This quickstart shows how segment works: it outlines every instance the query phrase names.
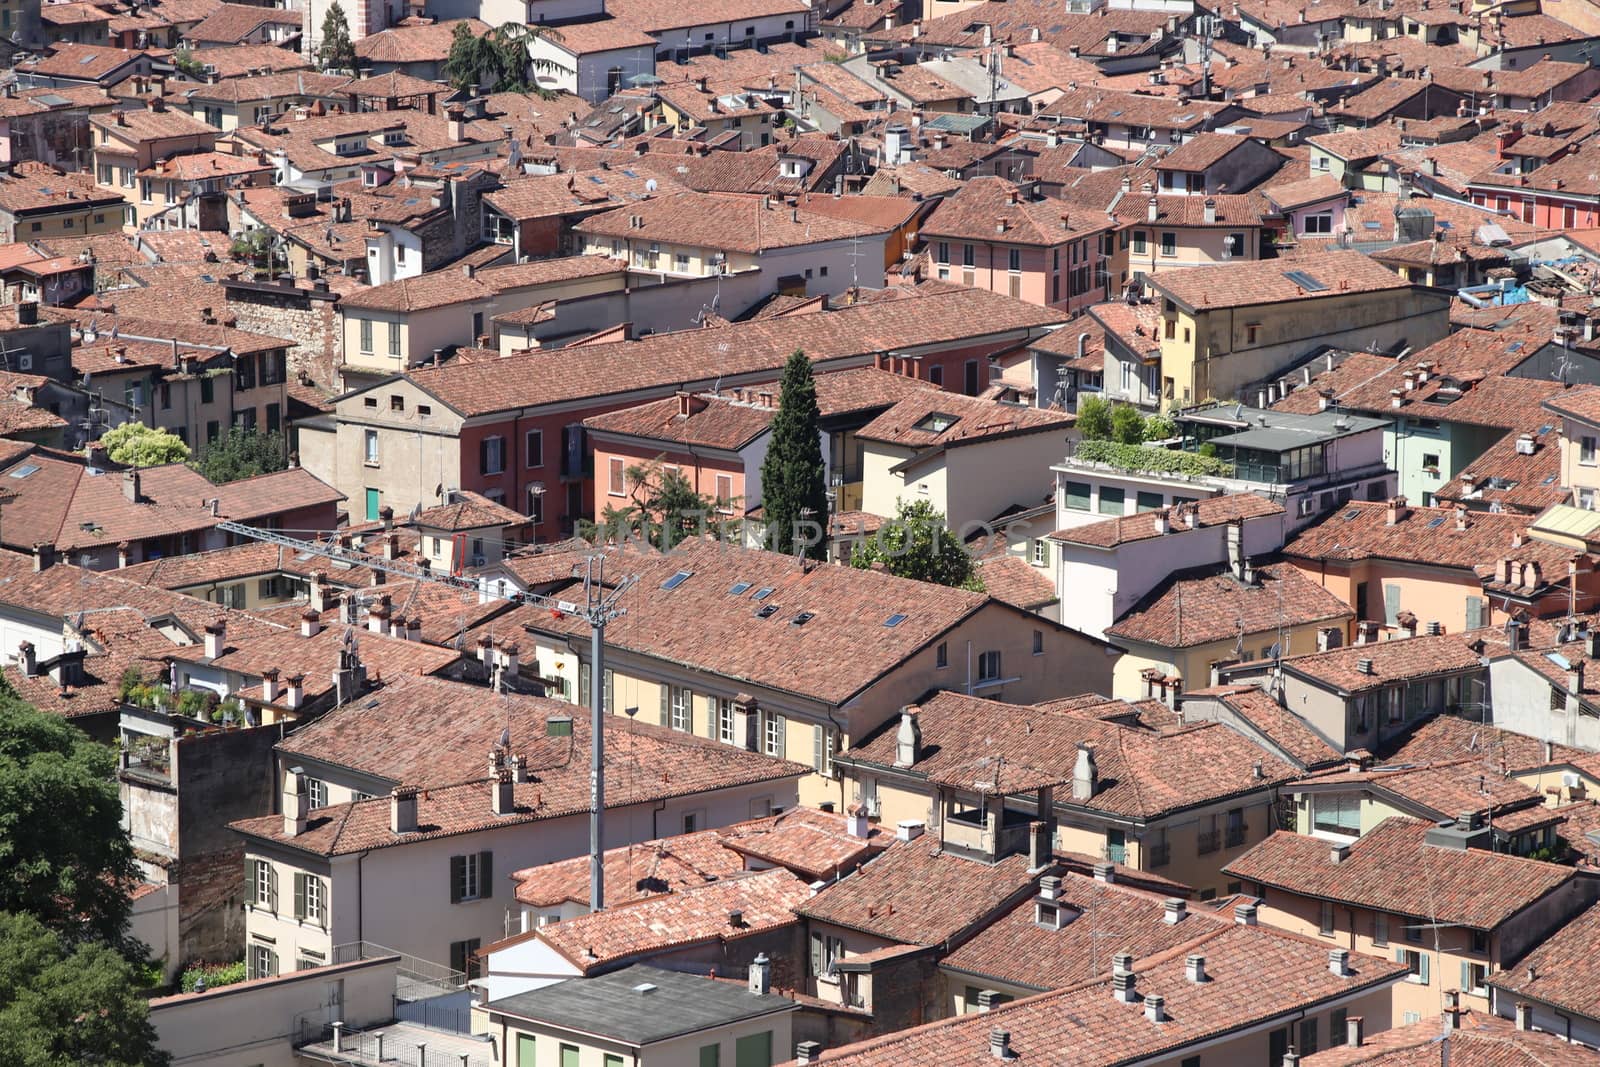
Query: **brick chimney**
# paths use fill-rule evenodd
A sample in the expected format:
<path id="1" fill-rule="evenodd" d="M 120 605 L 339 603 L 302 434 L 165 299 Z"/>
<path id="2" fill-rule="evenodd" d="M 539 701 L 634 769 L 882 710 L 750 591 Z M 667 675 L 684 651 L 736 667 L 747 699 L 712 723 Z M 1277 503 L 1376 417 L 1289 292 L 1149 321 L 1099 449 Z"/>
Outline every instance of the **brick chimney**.
<path id="1" fill-rule="evenodd" d="M 140 473 L 136 468 L 122 472 L 122 492 L 126 500 L 133 503 L 140 503 L 142 498 Z"/>

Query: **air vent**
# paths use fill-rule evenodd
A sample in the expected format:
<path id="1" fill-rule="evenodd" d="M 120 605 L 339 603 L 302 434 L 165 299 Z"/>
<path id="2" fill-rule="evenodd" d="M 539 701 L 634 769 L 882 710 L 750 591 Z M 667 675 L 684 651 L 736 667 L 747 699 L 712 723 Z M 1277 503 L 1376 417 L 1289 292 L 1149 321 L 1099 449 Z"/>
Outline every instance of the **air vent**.
<path id="1" fill-rule="evenodd" d="M 792 620 L 792 625 L 799 626 L 803 626 L 814 618 L 814 613 L 807 611 L 798 613 Z"/>
<path id="2" fill-rule="evenodd" d="M 755 613 L 757 618 L 765 619 L 770 617 L 776 613 L 779 609 L 778 605 L 765 605 Z"/>

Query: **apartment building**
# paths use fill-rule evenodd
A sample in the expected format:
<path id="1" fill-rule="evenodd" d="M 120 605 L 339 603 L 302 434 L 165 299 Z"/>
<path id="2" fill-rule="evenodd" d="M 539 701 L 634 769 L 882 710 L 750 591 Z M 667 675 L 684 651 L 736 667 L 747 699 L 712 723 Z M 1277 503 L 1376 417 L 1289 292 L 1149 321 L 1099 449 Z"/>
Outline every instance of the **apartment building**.
<path id="1" fill-rule="evenodd" d="M 91 158 L 95 182 L 106 195 L 123 196 L 131 204 L 124 225 L 141 228 L 159 209 L 154 200 L 156 164 L 185 154 L 214 152 L 217 129 L 180 111 L 167 109 L 164 97 L 152 96 L 144 110 L 116 110 L 106 115 L 91 115 L 90 122 L 92 133 Z"/>
<path id="2" fill-rule="evenodd" d="M 19 163 L 0 183 L 0 238 L 9 243 L 120 232 L 124 221 L 124 198 L 122 193 L 101 189 L 81 174 L 63 175 L 41 164 Z"/>

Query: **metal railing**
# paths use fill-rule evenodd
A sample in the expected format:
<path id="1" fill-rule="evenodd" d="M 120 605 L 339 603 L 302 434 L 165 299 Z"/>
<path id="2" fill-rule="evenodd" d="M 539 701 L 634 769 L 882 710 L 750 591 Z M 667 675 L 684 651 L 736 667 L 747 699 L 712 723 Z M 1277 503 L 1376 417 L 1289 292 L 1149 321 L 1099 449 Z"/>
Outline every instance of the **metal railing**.
<path id="1" fill-rule="evenodd" d="M 1231 848 L 1240 846 L 1246 842 L 1248 832 L 1246 827 L 1240 826 L 1238 827 L 1228 827 L 1226 834 L 1226 847 Z"/>
<path id="2" fill-rule="evenodd" d="M 1197 836 L 1197 846 L 1199 854 L 1208 854 L 1219 850 L 1220 844 L 1220 830 L 1201 831 Z"/>
<path id="3" fill-rule="evenodd" d="M 398 1033 L 381 1028 L 362 1032 L 343 1031 L 339 1037 L 337 1049 L 333 1048 L 334 1034 L 332 1025 L 304 1024 L 296 1047 L 319 1045 L 314 1051 L 316 1058 L 354 1067 L 380 1064 L 401 1067 L 497 1067 L 492 1046 L 485 1041 L 483 1054 L 461 1053 L 454 1042 L 447 1046 L 442 1042 L 432 1048 L 427 1040 L 419 1041 L 417 1031 Z"/>
<path id="4" fill-rule="evenodd" d="M 396 950 L 367 941 L 357 941 L 334 946 L 332 962 L 336 964 L 360 960 L 399 956 L 400 960 L 396 972 L 400 977 L 449 989 L 456 990 L 466 988 L 467 976 L 464 972 Z"/>

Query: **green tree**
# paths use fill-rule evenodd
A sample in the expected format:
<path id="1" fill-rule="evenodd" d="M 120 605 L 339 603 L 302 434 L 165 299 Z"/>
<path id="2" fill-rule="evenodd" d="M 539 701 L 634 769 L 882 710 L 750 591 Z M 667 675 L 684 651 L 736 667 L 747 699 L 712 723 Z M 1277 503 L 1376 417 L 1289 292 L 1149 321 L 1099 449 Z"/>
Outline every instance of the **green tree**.
<path id="1" fill-rule="evenodd" d="M 1141 444 L 1145 439 L 1145 420 L 1139 411 L 1130 404 L 1121 404 L 1114 407 L 1111 413 L 1111 439 L 1123 444 Z"/>
<path id="2" fill-rule="evenodd" d="M 70 1067 L 90 1063 L 122 1067 L 157 1067 L 171 1062 L 159 1047 L 146 1002 L 139 992 L 143 980 L 135 967 L 108 946 L 97 942 L 78 943 L 61 935 L 32 915 L 0 912 L 0 1062 L 16 1067 Z"/>
<path id="3" fill-rule="evenodd" d="M 0 699 L 0 869 L 0 911 L 26 913 L 71 940 L 99 939 L 135 955 L 142 950 L 126 938 L 125 930 L 130 910 L 127 886 L 138 879 L 131 846 L 121 823 L 122 809 L 114 776 L 115 758 L 110 748 L 92 741 L 57 716 L 45 714 L 15 699 Z"/>
<path id="4" fill-rule="evenodd" d="M 898 503 L 896 516 L 885 524 L 876 537 L 864 541 L 851 552 L 850 564 L 859 569 L 868 569 L 879 563 L 890 573 L 897 576 L 982 592 L 983 585 L 976 572 L 972 558 L 955 534 L 949 530 L 944 516 L 927 501 L 916 501 L 909 504 L 902 500 Z"/>
<path id="5" fill-rule="evenodd" d="M 318 48 L 318 59 L 323 70 L 340 70 L 355 73 L 357 59 L 344 10 L 338 0 L 333 0 L 327 10 L 321 26 L 321 42 Z"/>
<path id="6" fill-rule="evenodd" d="M 825 538 L 821 536 L 828 520 L 826 477 L 819 435 L 820 416 L 812 365 L 802 351 L 794 352 L 782 373 L 778 409 L 772 420 L 768 450 L 762 466 L 762 498 L 769 548 L 789 555 L 796 551 L 797 533 L 802 534 L 805 554 L 814 559 L 824 559 L 826 551 Z"/>
<path id="7" fill-rule="evenodd" d="M 190 458 L 190 451 L 187 445 L 174 434 L 136 422 L 126 422 L 101 434 L 100 442 L 113 462 L 129 466 L 144 467 L 184 462 Z"/>
<path id="8" fill-rule="evenodd" d="M 204 457 L 194 467 L 215 485 L 285 469 L 287 464 L 283 434 L 275 431 L 263 433 L 234 426 L 224 435 L 211 444 Z"/>
<path id="9" fill-rule="evenodd" d="M 1100 396 L 1090 395 L 1079 400 L 1076 412 L 1076 425 L 1083 440 L 1105 440 L 1110 438 L 1112 430 L 1110 403 Z"/>
<path id="10" fill-rule="evenodd" d="M 456 24 L 444 69 L 445 78 L 456 90 L 474 90 L 486 86 L 490 92 L 536 92 L 540 95 L 552 95 L 528 80 L 530 69 L 537 72 L 550 72 L 565 69 L 547 59 L 533 57 L 530 53 L 530 44 L 540 36 L 557 42 L 561 39 L 558 32 L 550 28 L 507 22 L 479 36 L 473 33 L 469 24 L 465 21 Z"/>
<path id="11" fill-rule="evenodd" d="M 192 50 L 184 46 L 174 52 L 173 63 L 176 69 L 187 77 L 196 80 L 203 80 L 205 76 L 203 63 L 196 58 Z"/>
<path id="12" fill-rule="evenodd" d="M 664 468 L 658 460 L 628 467 L 625 472 L 629 489 L 630 503 L 621 507 L 608 505 L 598 523 L 587 523 L 579 530 L 582 536 L 594 542 L 641 540 L 666 551 L 687 538 L 709 533 L 723 538 L 731 524 L 719 514 L 719 503 L 698 493 L 680 471 Z"/>

